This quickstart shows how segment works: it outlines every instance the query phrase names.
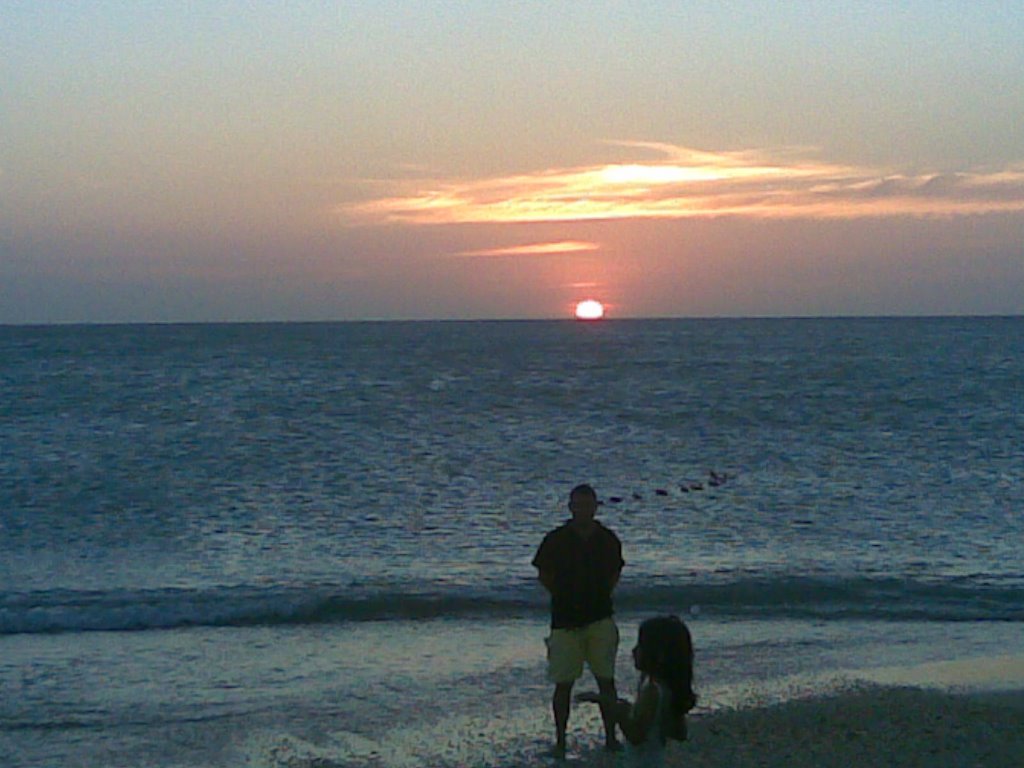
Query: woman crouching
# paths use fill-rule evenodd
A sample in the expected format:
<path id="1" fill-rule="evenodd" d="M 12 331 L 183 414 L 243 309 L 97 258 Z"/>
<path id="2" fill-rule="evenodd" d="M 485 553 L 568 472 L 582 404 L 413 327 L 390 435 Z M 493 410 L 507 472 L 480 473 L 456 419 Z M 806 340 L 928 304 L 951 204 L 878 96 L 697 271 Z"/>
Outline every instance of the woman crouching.
<path id="1" fill-rule="evenodd" d="M 668 739 L 685 740 L 687 736 L 686 715 L 696 704 L 696 697 L 692 689 L 694 655 L 691 635 L 685 624 L 677 616 L 659 616 L 644 621 L 639 627 L 637 643 L 633 650 L 634 665 L 641 674 L 636 702 L 632 704 L 626 699 L 618 699 L 614 704 L 613 711 L 615 719 L 627 741 L 625 765 L 633 767 L 654 768 L 664 765 L 664 752 Z M 581 693 L 575 699 L 581 702 L 603 703 L 598 693 Z"/>

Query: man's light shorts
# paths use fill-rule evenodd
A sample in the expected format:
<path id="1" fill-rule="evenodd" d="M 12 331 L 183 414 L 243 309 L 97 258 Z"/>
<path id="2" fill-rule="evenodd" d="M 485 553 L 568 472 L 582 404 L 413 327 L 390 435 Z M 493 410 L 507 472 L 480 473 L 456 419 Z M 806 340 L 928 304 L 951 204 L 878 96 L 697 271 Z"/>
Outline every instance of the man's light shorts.
<path id="1" fill-rule="evenodd" d="M 596 677 L 613 680 L 620 632 L 611 616 L 580 628 L 570 629 L 553 629 L 547 639 L 548 679 L 556 684 L 573 682 L 582 676 L 584 661 Z"/>

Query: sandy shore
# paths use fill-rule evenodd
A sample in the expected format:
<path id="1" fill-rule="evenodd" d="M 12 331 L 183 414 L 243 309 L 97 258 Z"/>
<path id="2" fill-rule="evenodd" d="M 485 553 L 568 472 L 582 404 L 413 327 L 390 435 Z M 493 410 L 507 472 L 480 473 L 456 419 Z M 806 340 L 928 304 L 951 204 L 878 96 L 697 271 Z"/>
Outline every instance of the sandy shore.
<path id="1" fill-rule="evenodd" d="M 1024 656 L 1007 656 L 862 671 L 857 678 L 834 678 L 828 687 L 807 687 L 773 703 L 748 703 L 726 708 L 714 690 L 701 692 L 712 708 L 696 711 L 690 719 L 690 741 L 668 745 L 666 766 L 678 768 L 1024 768 Z M 416 768 L 425 765 L 450 766 L 499 766 L 503 768 L 618 768 L 622 761 L 600 749 L 600 721 L 596 709 L 579 708 L 571 724 L 569 758 L 560 762 L 550 756 L 548 712 L 542 707 L 501 714 L 485 713 L 464 718 L 441 718 L 427 730 L 419 726 L 390 729 L 384 739 L 355 743 L 356 734 L 334 734 L 324 742 L 301 743 L 293 737 L 284 746 L 277 737 L 268 764 L 290 768 L 335 768 L 370 765 Z"/>
<path id="2" fill-rule="evenodd" d="M 691 718 L 689 742 L 669 744 L 666 765 L 670 768 L 1024 768 L 1024 690 L 959 693 L 942 690 L 867 684 L 840 693 L 751 709 L 729 710 Z M 593 749 L 561 763 L 549 759 L 528 764 L 577 768 L 615 768 L 620 764 L 615 757 Z"/>
<path id="3" fill-rule="evenodd" d="M 1024 765 L 1024 691 L 962 694 L 921 689 L 868 687 L 819 699 L 791 702 L 762 709 L 725 712 L 693 720 L 690 743 L 671 745 L 668 762 L 670 766 L 733 768 L 754 767 L 872 768 L 920 766 L 930 768 L 1019 768 Z"/>

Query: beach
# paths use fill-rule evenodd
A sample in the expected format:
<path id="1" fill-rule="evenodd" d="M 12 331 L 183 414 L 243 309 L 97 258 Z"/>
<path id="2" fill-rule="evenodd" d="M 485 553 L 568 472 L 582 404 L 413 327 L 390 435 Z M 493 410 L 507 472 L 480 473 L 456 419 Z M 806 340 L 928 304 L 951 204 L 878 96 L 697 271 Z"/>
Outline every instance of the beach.
<path id="1" fill-rule="evenodd" d="M 789 702 L 768 708 L 725 712 L 693 721 L 691 743 L 671 747 L 669 765 L 689 768 L 802 766 L 824 768 L 859 766 L 927 766 L 931 768 L 1012 768 L 1024 765 L 1024 691 L 963 693 L 904 687 L 869 687 L 820 699 Z"/>
<path id="2" fill-rule="evenodd" d="M 745 707 L 692 717 L 688 743 L 669 745 L 667 765 L 671 768 L 754 768 L 847 768 L 851 766 L 953 768 L 1016 768 L 1024 764 L 1024 656 L 998 656 L 864 671 L 862 678 L 831 694 L 792 699 L 772 705 Z M 590 759 L 593 766 L 614 765 L 614 760 L 597 754 Z"/>
<path id="3" fill-rule="evenodd" d="M 848 768 L 865 765 L 871 768 L 1020 768 L 1024 760 L 1024 655 L 944 661 L 939 663 L 866 670 L 856 676 L 833 677 L 830 690 L 823 680 L 793 681 L 786 691 L 723 708 L 718 689 L 700 690 L 701 702 L 689 719 L 690 740 L 667 745 L 667 768 Z M 380 738 L 361 740 L 350 733 L 323 731 L 306 739 L 286 738 L 254 745 L 246 764 L 304 768 L 331 768 L 378 765 L 486 766 L 493 768 L 617 768 L 623 761 L 601 749 L 600 723 L 594 708 L 579 705 L 571 715 L 568 759 L 559 762 L 549 755 L 547 714 L 541 700 L 535 708 L 503 709 L 498 695 L 494 710 L 460 718 L 439 713 L 432 728 L 398 725 Z"/>
<path id="4" fill-rule="evenodd" d="M 668 745 L 666 765 L 670 768 L 911 768 L 1019 768 L 1024 762 L 1024 689 L 968 692 L 915 687 L 865 685 L 825 696 L 692 717 L 689 742 Z M 536 768 L 558 766 L 581 768 L 614 768 L 622 763 L 616 756 L 603 752 L 596 739 L 597 723 L 588 722 L 589 733 L 576 740 L 566 761 L 556 761 L 542 751 L 479 764 L 503 768 Z M 290 768 L 339 768 L 353 764 L 338 755 L 329 738 L 318 745 L 284 742 L 263 755 L 274 765 Z M 401 747 L 376 754 L 383 763 L 416 764 L 417 745 L 406 744 L 405 760 L 394 760 Z M 444 765 L 476 765 L 454 758 Z M 490 723 L 499 731 L 512 725 L 498 721 Z M 460 751 L 459 745 L 451 743 L 449 757 Z M 476 722 L 477 728 L 487 728 L 483 721 Z M 458 739 L 458 731 L 448 737 Z"/>
<path id="5" fill-rule="evenodd" d="M 763 706 L 750 706 L 691 717 L 689 742 L 669 744 L 667 764 L 671 768 L 850 768 L 854 766 L 952 768 L 1019 768 L 1024 762 L 1024 656 L 1003 656 L 873 670 L 837 692 Z M 614 759 L 595 751 L 580 765 L 613 766 Z"/>
<path id="6" fill-rule="evenodd" d="M 1024 686 L 1020 681 L 1023 657 L 1007 657 L 880 671 L 879 677 L 892 675 L 922 682 L 918 685 L 882 685 L 866 681 L 850 682 L 843 690 L 761 706 L 750 706 L 707 713 L 699 710 L 690 718 L 689 741 L 669 743 L 666 755 L 668 768 L 851 768 L 858 765 L 874 768 L 1018 768 L 1024 764 Z M 565 764 L 600 768 L 617 766 L 616 758 L 603 752 L 595 742 L 573 754 Z M 516 768 L 558 764 L 549 759 L 516 764 Z M 926 685 L 920 675 L 938 671 L 939 675 Z M 999 681 L 991 674 L 1001 668 L 1007 676 Z M 948 687 L 956 679 L 969 684 Z"/>

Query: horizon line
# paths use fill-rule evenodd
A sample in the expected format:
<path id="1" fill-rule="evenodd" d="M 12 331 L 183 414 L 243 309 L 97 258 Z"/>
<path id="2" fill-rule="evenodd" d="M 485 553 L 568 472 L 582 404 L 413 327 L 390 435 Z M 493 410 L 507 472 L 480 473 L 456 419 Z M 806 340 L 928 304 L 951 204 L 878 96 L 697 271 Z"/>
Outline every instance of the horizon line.
<path id="1" fill-rule="evenodd" d="M 22 329 L 132 327 L 323 325 L 462 323 L 539 323 L 560 322 L 590 326 L 628 322 L 661 321 L 783 321 L 806 320 L 929 320 L 978 319 L 1024 319 L 1024 312 L 1007 313 L 994 312 L 990 313 L 917 313 L 897 314 L 891 313 L 861 314 L 839 313 L 835 314 L 719 315 L 694 315 L 606 316 L 598 320 L 581 320 L 572 316 L 528 317 L 496 317 L 380 318 L 318 319 L 212 320 L 147 320 L 8 322 L 0 321 L 0 329 Z"/>

